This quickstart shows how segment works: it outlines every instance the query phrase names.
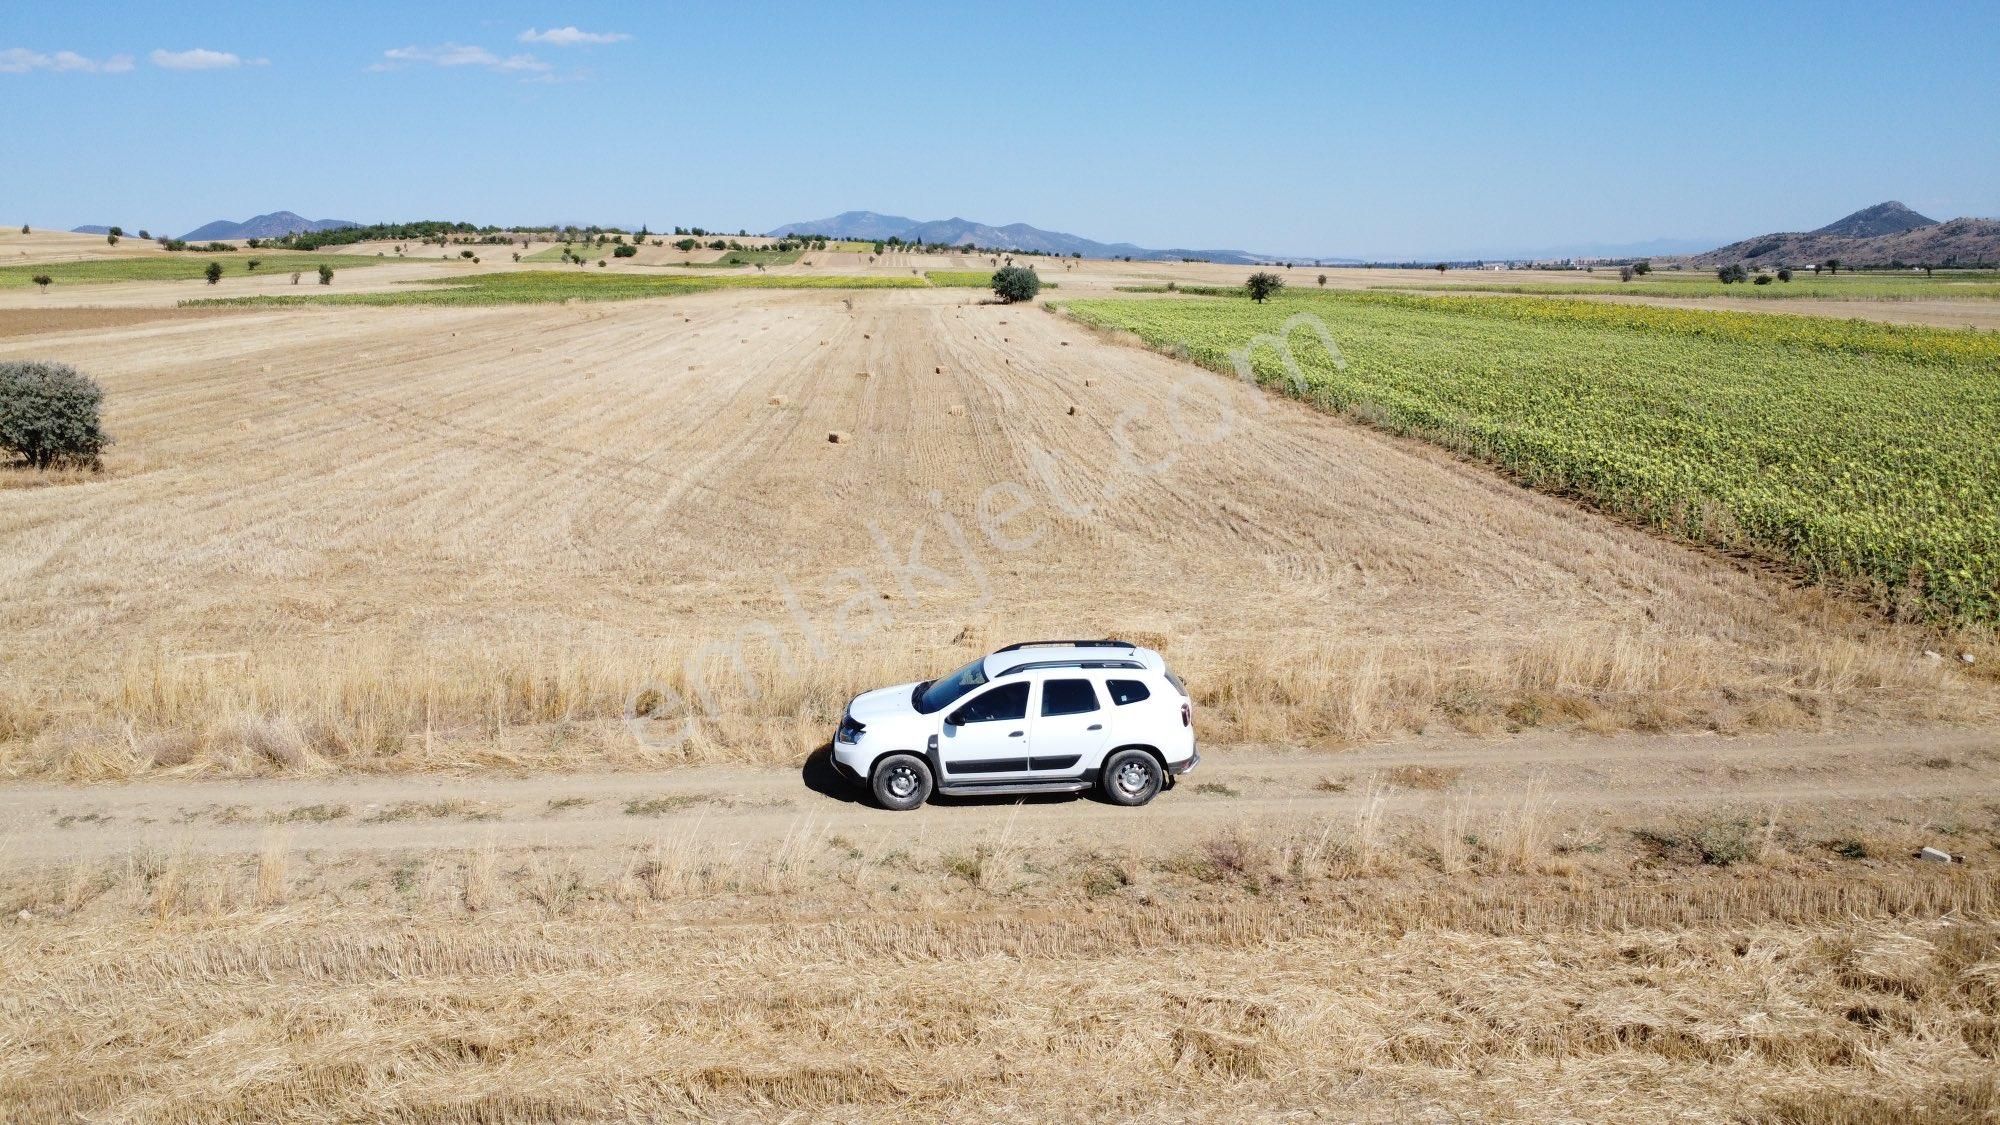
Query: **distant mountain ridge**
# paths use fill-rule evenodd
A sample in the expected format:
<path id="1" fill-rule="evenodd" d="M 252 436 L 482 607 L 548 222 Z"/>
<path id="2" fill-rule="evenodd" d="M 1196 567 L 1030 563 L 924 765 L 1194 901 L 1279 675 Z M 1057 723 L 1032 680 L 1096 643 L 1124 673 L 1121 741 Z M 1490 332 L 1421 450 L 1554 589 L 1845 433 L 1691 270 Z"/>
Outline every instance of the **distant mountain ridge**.
<path id="1" fill-rule="evenodd" d="M 898 236 L 904 241 L 952 245 L 972 244 L 985 248 L 1022 251 L 1034 251 L 1063 256 L 1079 253 L 1091 258 L 1132 258 L 1136 260 L 1177 260 L 1193 258 L 1232 264 L 1253 264 L 1273 260 L 1273 256 L 1237 250 L 1151 249 L 1127 243 L 1106 244 L 1067 233 L 1047 231 L 1020 222 L 999 227 L 961 218 L 924 221 L 866 211 L 850 211 L 824 219 L 785 224 L 768 232 L 774 238 L 802 232 L 849 240 L 876 241 Z"/>
<path id="2" fill-rule="evenodd" d="M 1773 233 L 1746 239 L 1688 258 L 1689 263 L 1702 267 L 1743 263 L 1773 267 L 1805 265 L 1835 259 L 1848 266 L 1970 266 L 2000 263 L 2000 219 L 1960 218 L 1939 223 L 1893 200 L 1862 209 L 1814 231 Z"/>
<path id="3" fill-rule="evenodd" d="M 281 211 L 253 217 L 240 223 L 226 220 L 218 220 L 202 226 L 182 236 L 187 241 L 219 241 L 274 238 L 288 234 L 342 229 L 360 226 L 355 221 L 334 219 L 310 220 L 290 211 Z"/>

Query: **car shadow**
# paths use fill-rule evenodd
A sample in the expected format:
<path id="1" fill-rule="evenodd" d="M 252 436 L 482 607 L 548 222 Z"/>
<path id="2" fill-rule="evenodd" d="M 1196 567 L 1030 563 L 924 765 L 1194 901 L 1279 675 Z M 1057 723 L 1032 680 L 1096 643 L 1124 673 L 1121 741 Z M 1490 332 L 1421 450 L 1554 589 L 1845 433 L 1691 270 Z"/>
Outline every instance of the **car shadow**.
<path id="1" fill-rule="evenodd" d="M 865 804 L 865 793 L 861 788 L 841 775 L 832 764 L 832 747 L 830 742 L 822 744 L 808 755 L 801 766 L 801 781 L 807 789 L 819 795 L 850 804 Z"/>

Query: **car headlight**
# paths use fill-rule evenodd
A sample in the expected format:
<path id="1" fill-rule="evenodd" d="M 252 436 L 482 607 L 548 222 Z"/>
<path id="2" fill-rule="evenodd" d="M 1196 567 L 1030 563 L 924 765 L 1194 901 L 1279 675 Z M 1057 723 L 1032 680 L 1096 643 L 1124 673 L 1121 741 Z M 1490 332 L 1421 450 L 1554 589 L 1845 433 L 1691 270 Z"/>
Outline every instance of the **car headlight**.
<path id="1" fill-rule="evenodd" d="M 858 742 L 865 726 L 850 715 L 845 715 L 836 731 L 835 740 L 843 744 L 852 745 Z"/>

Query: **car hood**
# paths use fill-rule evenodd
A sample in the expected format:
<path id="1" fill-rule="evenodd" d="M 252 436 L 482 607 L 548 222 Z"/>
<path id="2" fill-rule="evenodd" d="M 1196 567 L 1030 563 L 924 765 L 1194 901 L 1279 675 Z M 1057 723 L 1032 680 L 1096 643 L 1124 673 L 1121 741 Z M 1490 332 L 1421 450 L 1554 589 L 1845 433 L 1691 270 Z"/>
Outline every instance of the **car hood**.
<path id="1" fill-rule="evenodd" d="M 848 706 L 848 714 L 865 725 L 877 724 L 900 718 L 908 718 L 917 716 L 912 700 L 917 681 L 869 691 L 855 697 Z"/>

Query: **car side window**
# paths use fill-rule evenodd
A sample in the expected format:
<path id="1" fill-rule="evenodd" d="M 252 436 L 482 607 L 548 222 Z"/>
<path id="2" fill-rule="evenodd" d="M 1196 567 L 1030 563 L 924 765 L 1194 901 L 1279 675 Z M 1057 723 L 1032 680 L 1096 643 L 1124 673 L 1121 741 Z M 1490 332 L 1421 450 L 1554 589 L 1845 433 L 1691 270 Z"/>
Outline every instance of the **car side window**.
<path id="1" fill-rule="evenodd" d="M 1042 700 L 1041 715 L 1046 717 L 1086 713 L 1098 710 L 1100 706 L 1093 684 L 1086 679 L 1052 679 L 1044 682 Z"/>
<path id="2" fill-rule="evenodd" d="M 957 713 L 962 723 L 1020 720 L 1026 717 L 1029 692 L 1029 683 L 1023 681 L 1001 686 L 976 697 L 964 705 Z"/>
<path id="3" fill-rule="evenodd" d="M 1120 706 L 1147 700 L 1151 693 L 1144 683 L 1137 681 L 1113 679 L 1105 681 L 1114 704 Z"/>

